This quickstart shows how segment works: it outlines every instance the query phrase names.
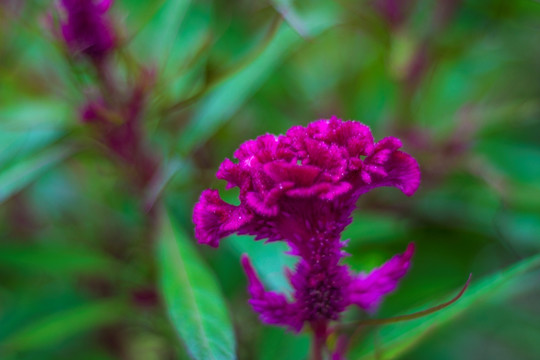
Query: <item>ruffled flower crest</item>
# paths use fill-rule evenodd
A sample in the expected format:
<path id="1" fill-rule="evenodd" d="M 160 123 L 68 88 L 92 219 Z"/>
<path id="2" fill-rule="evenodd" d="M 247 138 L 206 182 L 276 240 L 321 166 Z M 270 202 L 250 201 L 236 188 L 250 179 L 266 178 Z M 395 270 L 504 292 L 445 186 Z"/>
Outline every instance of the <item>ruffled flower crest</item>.
<path id="1" fill-rule="evenodd" d="M 251 235 L 269 241 L 286 241 L 291 249 L 290 253 L 300 257 L 296 269 L 288 274 L 294 290 L 293 300 L 288 300 L 285 295 L 265 291 L 248 259 L 243 257 L 242 263 L 248 276 L 251 304 L 266 323 L 284 325 L 298 332 L 306 321 L 323 329 L 329 320 L 338 320 L 340 312 L 353 303 L 368 311 L 374 309 L 386 293 L 391 292 L 408 269 L 413 251 L 412 244 L 408 249 L 368 275 L 354 275 L 340 261 L 345 254 L 340 234 L 351 221 L 356 202 L 363 193 L 380 186 L 394 186 L 410 197 L 419 186 L 420 174 L 417 162 L 409 155 L 399 150 L 401 143 L 398 139 L 389 137 L 375 143 L 368 127 L 360 123 L 333 118 L 326 120 L 317 120 L 306 127 L 294 126 L 284 135 L 264 135 L 244 143 L 234 154 L 237 162 L 225 159 L 216 175 L 227 182 L 227 188 L 238 187 L 240 191 L 240 205 L 236 206 L 223 202 L 217 190 L 205 190 L 195 207 L 193 217 L 196 238 L 202 243 L 217 247 L 221 239 L 234 233 Z"/>

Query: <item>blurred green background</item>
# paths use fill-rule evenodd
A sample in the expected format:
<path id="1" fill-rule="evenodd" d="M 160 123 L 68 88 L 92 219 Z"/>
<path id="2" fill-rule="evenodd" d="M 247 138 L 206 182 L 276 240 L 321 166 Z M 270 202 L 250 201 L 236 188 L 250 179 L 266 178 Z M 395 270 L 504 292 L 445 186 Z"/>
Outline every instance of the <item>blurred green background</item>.
<path id="1" fill-rule="evenodd" d="M 109 13 L 120 41 L 109 66 L 123 88 L 134 87 L 144 68 L 155 75 L 140 125 L 145 149 L 158 161 L 159 169 L 148 185 L 134 185 L 136 166 L 127 166 L 104 145 L 95 128 L 80 121 L 81 107 L 98 88 L 100 80 L 89 62 L 71 57 L 47 24 L 48 15 L 57 13 L 53 1 L 0 0 L 0 359 L 168 359 L 209 358 L 196 329 L 207 329 L 202 336 L 224 345 L 215 359 L 283 359 L 306 359 L 309 351 L 309 334 L 296 335 L 261 324 L 247 303 L 246 281 L 239 265 L 240 253 L 249 252 L 270 289 L 288 289 L 282 269 L 295 261 L 283 255 L 284 244 L 264 245 L 239 236 L 224 240 L 218 251 L 195 244 L 190 213 L 201 191 L 213 186 L 234 201 L 236 194 L 214 178 L 220 163 L 244 141 L 267 132 L 282 133 L 292 126 L 335 115 L 369 124 L 376 138 L 397 135 L 422 167 L 422 183 L 417 193 L 409 199 L 395 189 L 379 188 L 361 198 L 353 222 L 343 235 L 350 239 L 347 262 L 357 271 L 372 269 L 414 241 L 417 249 L 412 269 L 397 291 L 387 298 L 376 317 L 402 315 L 451 299 L 472 272 L 472 286 L 458 303 L 433 315 L 413 321 L 365 329 L 349 355 L 349 359 L 540 359 L 540 104 L 540 2 L 531 0 L 380 0 L 296 1 L 198 0 L 117 0 Z M 200 310 L 200 320 L 189 317 Z"/>

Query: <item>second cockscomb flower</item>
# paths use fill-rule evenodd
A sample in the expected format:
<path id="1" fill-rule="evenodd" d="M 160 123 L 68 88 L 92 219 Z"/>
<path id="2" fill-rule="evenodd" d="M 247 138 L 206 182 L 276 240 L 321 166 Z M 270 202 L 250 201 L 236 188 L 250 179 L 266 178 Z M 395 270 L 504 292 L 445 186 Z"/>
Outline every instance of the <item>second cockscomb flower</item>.
<path id="1" fill-rule="evenodd" d="M 296 126 L 279 136 L 268 134 L 246 142 L 234 153 L 237 163 L 227 159 L 221 165 L 216 177 L 228 181 L 227 188 L 240 188 L 240 205 L 234 206 L 223 201 L 217 190 L 205 190 L 195 206 L 193 216 L 196 238 L 202 243 L 217 247 L 221 239 L 234 233 L 251 235 L 269 241 L 286 241 L 291 250 L 290 254 L 300 257 L 295 269 L 288 274 L 293 288 L 292 299 L 281 293 L 266 291 L 246 255 L 241 260 L 248 278 L 251 305 L 265 323 L 285 326 L 298 332 L 308 322 L 319 338 L 326 338 L 330 321 L 336 321 L 348 306 L 355 305 L 367 311 L 373 311 L 385 295 L 394 290 L 409 268 L 414 247 L 411 243 L 405 252 L 396 256 L 369 274 L 355 274 L 340 261 L 346 254 L 343 249 L 346 244 L 341 238 L 341 233 L 352 220 L 352 213 L 360 196 L 374 188 L 382 186 L 393 186 L 410 196 L 417 190 L 420 180 L 419 166 L 413 157 L 399 150 L 401 143 L 397 138 L 389 137 L 375 143 L 368 127 L 356 121 L 344 121 L 335 117 L 310 123 L 307 127 Z"/>

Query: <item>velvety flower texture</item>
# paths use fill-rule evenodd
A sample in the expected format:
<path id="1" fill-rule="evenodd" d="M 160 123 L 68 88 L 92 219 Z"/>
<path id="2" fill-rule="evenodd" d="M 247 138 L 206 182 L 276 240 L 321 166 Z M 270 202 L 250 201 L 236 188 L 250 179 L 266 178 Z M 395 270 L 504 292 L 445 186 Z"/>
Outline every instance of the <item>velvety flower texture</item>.
<path id="1" fill-rule="evenodd" d="M 72 52 L 76 54 L 83 53 L 94 60 L 98 61 L 104 58 L 115 46 L 115 36 L 111 24 L 106 16 L 106 12 L 112 4 L 113 0 L 61 0 L 60 2 L 66 13 L 66 19 L 62 23 L 61 29 L 64 40 Z"/>
<path id="2" fill-rule="evenodd" d="M 301 257 L 295 269 L 287 274 L 294 290 L 292 299 L 283 294 L 266 291 L 246 255 L 241 260 L 249 281 L 250 304 L 265 323 L 285 326 L 298 331 L 307 322 L 324 338 L 329 321 L 338 320 L 340 314 L 352 303 L 367 311 L 372 311 L 377 307 L 384 295 L 394 290 L 398 282 L 408 270 L 414 247 L 411 243 L 404 253 L 396 256 L 369 274 L 354 274 L 339 261 L 347 254 L 342 250 L 347 243 L 341 240 L 341 233 L 352 220 L 351 214 L 360 195 L 376 187 L 393 185 L 409 196 L 416 191 L 420 181 L 420 172 L 416 159 L 398 150 L 402 144 L 397 138 L 389 137 L 375 143 L 368 127 L 356 121 L 345 121 L 334 117 L 328 120 L 315 121 L 306 127 L 294 126 L 284 135 L 278 136 L 267 134 L 246 142 L 234 153 L 237 163 L 227 159 L 221 165 L 216 177 L 228 181 L 227 188 L 240 188 L 240 205 L 234 206 L 223 201 L 217 190 L 205 190 L 195 206 L 193 216 L 196 238 L 202 243 L 217 247 L 221 239 L 233 233 L 254 235 L 256 239 L 271 241 L 286 241 L 291 249 L 290 254 Z"/>

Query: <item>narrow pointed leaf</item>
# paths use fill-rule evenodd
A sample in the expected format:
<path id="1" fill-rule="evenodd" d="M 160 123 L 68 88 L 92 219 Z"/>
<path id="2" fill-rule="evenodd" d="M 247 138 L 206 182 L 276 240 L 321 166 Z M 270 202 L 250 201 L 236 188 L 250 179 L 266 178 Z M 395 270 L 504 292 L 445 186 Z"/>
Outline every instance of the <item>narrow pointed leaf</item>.
<path id="1" fill-rule="evenodd" d="M 155 13 L 155 14 L 149 22 L 144 24 L 144 26 L 133 40 L 133 45 L 137 53 L 149 57 L 149 61 L 156 61 L 161 69 L 166 67 L 169 57 L 177 40 L 181 25 L 187 10 L 190 4 L 190 0 L 164 0 Z M 152 5 L 152 11 L 155 5 Z"/>
<path id="2" fill-rule="evenodd" d="M 50 145 L 64 135 L 63 131 L 57 128 L 51 127 L 45 128 L 21 129 L 14 130 L 4 129 L 5 128 L 0 129 L 0 169 L 4 168 L 15 161 L 17 161 Z"/>
<path id="3" fill-rule="evenodd" d="M 258 90 L 289 53 L 305 41 L 300 35 L 287 24 L 282 24 L 273 39 L 263 51 L 251 62 L 233 76 L 220 84 L 203 99 L 183 133 L 179 141 L 180 150 L 184 153 L 188 152 L 194 147 L 205 141 L 215 133 L 223 123 L 229 119 L 254 92 Z M 310 34 L 314 36 L 333 26 L 337 21 L 334 14 L 313 14 L 306 23 Z"/>
<path id="4" fill-rule="evenodd" d="M 22 189 L 36 179 L 45 171 L 67 158 L 74 151 L 70 148 L 62 147 L 56 147 L 17 162 L 0 172 L 0 204 L 13 194 Z"/>
<path id="5" fill-rule="evenodd" d="M 178 228 L 172 224 L 170 218 L 165 214 L 162 220 L 158 242 L 158 262 L 160 269 L 160 285 L 170 318 L 177 332 L 192 357 L 198 360 L 221 360 L 236 359 L 234 334 L 227 308 L 214 276 L 205 264 L 197 254 L 193 246 L 194 241 Z"/>
<path id="6" fill-rule="evenodd" d="M 111 300 L 85 304 L 48 315 L 37 319 L 31 324 L 5 338 L 0 344 L 0 353 L 8 354 L 14 352 L 23 350 L 27 351 L 36 349 L 50 345 L 63 340 L 70 336 L 108 324 L 118 320 L 125 316 L 124 308 L 121 302 Z"/>

